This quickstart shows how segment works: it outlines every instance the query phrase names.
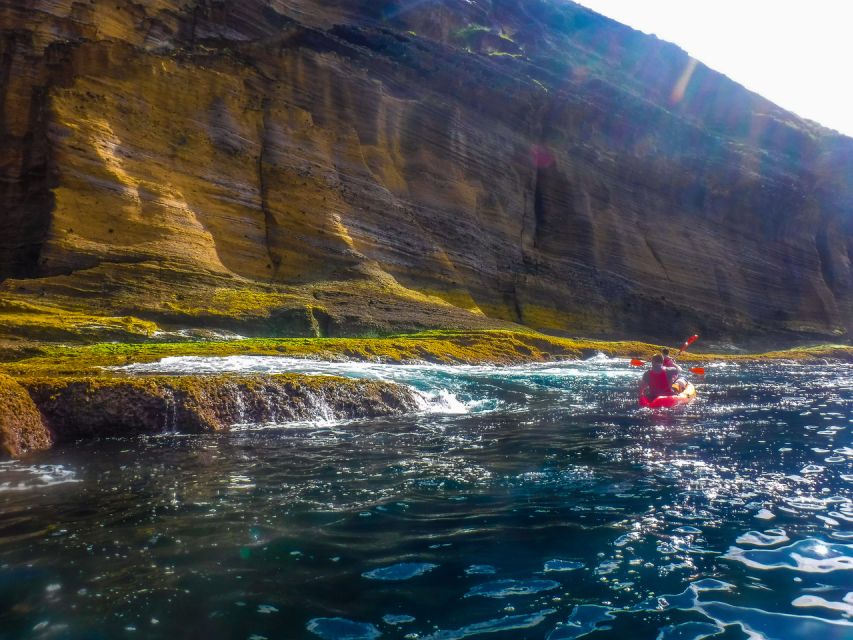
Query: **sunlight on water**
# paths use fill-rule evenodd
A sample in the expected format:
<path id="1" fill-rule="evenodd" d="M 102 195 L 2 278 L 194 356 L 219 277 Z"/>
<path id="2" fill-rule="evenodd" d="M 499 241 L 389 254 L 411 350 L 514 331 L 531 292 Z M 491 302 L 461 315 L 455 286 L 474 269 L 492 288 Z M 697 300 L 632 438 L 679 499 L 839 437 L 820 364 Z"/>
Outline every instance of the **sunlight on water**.
<path id="1" fill-rule="evenodd" d="M 95 441 L 48 452 L 27 461 L 0 463 L 0 638 L 181 637 L 220 638 L 499 638 L 699 640 L 706 638 L 853 639 L 853 366 L 812 368 L 795 364 L 709 364 L 695 403 L 673 410 L 639 410 L 635 396 L 637 371 L 618 359 L 496 367 L 335 363 L 260 356 L 173 359 L 131 367 L 137 373 L 301 372 L 388 380 L 411 386 L 422 395 L 422 412 L 402 418 L 333 422 L 319 413 L 312 422 L 282 425 L 244 425 L 230 433 Z"/>

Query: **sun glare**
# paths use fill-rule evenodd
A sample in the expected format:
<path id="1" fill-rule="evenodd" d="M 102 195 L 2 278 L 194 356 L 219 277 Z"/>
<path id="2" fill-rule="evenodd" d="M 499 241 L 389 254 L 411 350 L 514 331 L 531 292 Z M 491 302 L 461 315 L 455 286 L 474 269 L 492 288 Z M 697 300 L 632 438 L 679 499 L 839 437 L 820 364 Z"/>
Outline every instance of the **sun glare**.
<path id="1" fill-rule="evenodd" d="M 830 0 L 813 0 L 807 4 L 771 2 L 767 0 L 718 0 L 702 3 L 677 0 L 578 0 L 580 4 L 634 28 L 678 45 L 701 62 L 790 111 L 853 137 L 853 85 L 845 80 L 853 55 L 853 38 L 849 38 L 849 26 L 853 21 L 853 3 Z M 672 94 L 672 101 L 677 102 L 690 77 L 687 69 Z"/>

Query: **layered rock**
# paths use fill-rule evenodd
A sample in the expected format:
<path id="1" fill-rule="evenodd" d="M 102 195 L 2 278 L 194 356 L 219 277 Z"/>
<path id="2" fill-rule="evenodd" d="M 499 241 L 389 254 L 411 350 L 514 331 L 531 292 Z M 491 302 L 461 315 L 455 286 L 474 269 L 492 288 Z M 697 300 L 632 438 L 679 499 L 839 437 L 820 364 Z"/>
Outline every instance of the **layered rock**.
<path id="1" fill-rule="evenodd" d="M 20 384 L 26 388 L 58 443 L 93 437 L 124 437 L 143 434 L 174 433 L 200 433 L 226 430 L 234 424 L 326 419 L 369 418 L 400 414 L 418 409 L 417 399 L 409 388 L 391 383 L 320 376 L 273 375 L 248 377 L 232 376 L 128 377 L 120 378 L 60 378 L 21 380 Z"/>
<path id="2" fill-rule="evenodd" d="M 840 336 L 853 324 L 852 141 L 786 112 L 690 59 L 682 51 L 571 4 L 536 0 L 408 2 L 257 0 L 229 3 L 194 0 L 94 3 L 0 0 L 3 157 L 0 221 L 0 287 L 6 295 L 117 316 L 135 315 L 167 324 L 220 327 L 271 335 L 321 335 L 434 326 L 484 327 L 507 321 L 558 332 L 669 338 L 697 330 L 711 337 L 750 334 Z"/>

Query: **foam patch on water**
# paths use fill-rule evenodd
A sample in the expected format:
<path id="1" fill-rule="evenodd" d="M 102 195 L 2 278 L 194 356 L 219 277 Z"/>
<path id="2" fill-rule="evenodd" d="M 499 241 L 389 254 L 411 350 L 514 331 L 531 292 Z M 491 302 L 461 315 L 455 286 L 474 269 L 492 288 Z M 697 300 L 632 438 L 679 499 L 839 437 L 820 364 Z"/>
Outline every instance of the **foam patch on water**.
<path id="1" fill-rule="evenodd" d="M 792 601 L 792 605 L 796 607 L 809 608 L 818 608 L 841 612 L 844 615 L 849 617 L 853 616 L 853 592 L 848 592 L 841 602 L 829 601 L 821 597 L 812 595 L 807 595 L 801 596 Z"/>
<path id="2" fill-rule="evenodd" d="M 712 619 L 720 625 L 738 625 L 751 640 L 782 640 L 820 638 L 853 638 L 853 622 L 828 620 L 811 616 L 804 616 L 769 612 L 754 608 L 740 607 L 720 602 L 696 602 L 695 609 Z"/>
<path id="3" fill-rule="evenodd" d="M 555 613 L 553 609 L 547 609 L 532 614 L 507 616 L 500 618 L 472 624 L 453 630 L 441 630 L 424 637 L 423 640 L 460 640 L 467 637 L 483 634 L 533 628 L 543 622 L 549 614 Z"/>
<path id="4" fill-rule="evenodd" d="M 474 564 L 476 565 L 471 565 L 465 569 L 465 575 L 490 575 L 496 573 L 496 569 L 494 566 L 485 564 Z"/>
<path id="5" fill-rule="evenodd" d="M 683 594 L 663 596 L 657 599 L 657 606 L 652 602 L 643 603 L 638 611 L 672 608 L 699 612 L 708 618 L 713 624 L 707 634 L 719 633 L 728 625 L 737 625 L 750 640 L 790 640 L 794 638 L 853 638 L 853 623 L 843 620 L 830 620 L 813 616 L 786 614 L 765 611 L 757 608 L 743 607 L 716 601 L 701 601 L 700 596 L 703 592 L 721 590 L 730 591 L 734 589 L 734 585 L 711 579 L 693 582 Z M 800 607 L 819 607 L 845 612 L 847 605 L 853 604 L 853 593 L 848 593 L 841 603 L 828 601 L 822 598 L 810 595 L 797 598 L 793 604 Z M 697 640 L 705 637 L 700 635 L 689 635 L 694 631 L 700 631 L 699 626 L 692 630 L 684 625 L 676 625 L 662 630 L 657 640 Z M 696 625 L 705 623 L 686 623 Z"/>
<path id="6" fill-rule="evenodd" d="M 817 539 L 809 538 L 785 547 L 772 550 L 766 549 L 745 550 L 737 547 L 731 547 L 723 558 L 739 562 L 751 568 L 764 570 L 787 569 L 805 573 L 826 573 L 853 569 L 853 545 L 849 545 L 825 542 Z"/>
<path id="7" fill-rule="evenodd" d="M 389 625 L 394 626 L 404 624 L 408 624 L 415 621 L 417 619 L 411 615 L 399 614 L 388 614 L 383 617 L 383 622 Z"/>
<path id="8" fill-rule="evenodd" d="M 674 625 L 663 628 L 655 640 L 701 640 L 722 631 L 722 628 L 714 624 L 702 622 L 688 622 Z"/>
<path id="9" fill-rule="evenodd" d="M 422 412 L 444 414 L 461 414 L 496 410 L 506 405 L 505 393 L 523 398 L 521 389 L 540 388 L 568 392 L 582 379 L 636 377 L 636 373 L 624 365 L 624 360 L 598 356 L 585 361 L 565 361 L 506 366 L 481 365 L 395 364 L 359 361 L 326 361 L 280 356 L 235 355 L 223 357 L 182 356 L 168 357 L 152 363 L 137 363 L 112 369 L 139 374 L 188 374 L 257 373 L 261 374 L 292 373 L 312 375 L 328 375 L 387 381 L 408 386 L 416 392 Z"/>
<path id="10" fill-rule="evenodd" d="M 573 610 L 566 623 L 562 623 L 547 636 L 547 640 L 571 640 L 597 630 L 607 630 L 610 626 L 600 624 L 615 619 L 609 607 L 597 605 L 578 605 Z"/>
<path id="11" fill-rule="evenodd" d="M 698 593 L 716 591 L 730 591 L 734 590 L 734 585 L 716 579 L 707 578 L 692 582 L 691 581 L 690 586 L 692 590 Z"/>
<path id="12" fill-rule="evenodd" d="M 521 580 L 505 579 L 474 586 L 465 595 L 465 597 L 472 597 L 477 596 L 493 598 L 503 598 L 517 596 L 530 595 L 559 588 L 560 584 L 552 580 Z"/>
<path id="13" fill-rule="evenodd" d="M 432 392 L 423 392 L 413 388 L 419 411 L 427 413 L 459 415 L 466 414 L 481 408 L 488 401 L 475 401 L 465 402 L 459 399 L 457 395 L 446 390 L 440 390 Z"/>
<path id="14" fill-rule="evenodd" d="M 544 572 L 561 572 L 572 571 L 584 568 L 584 563 L 575 561 L 570 561 L 558 559 L 553 559 L 544 563 Z"/>
<path id="15" fill-rule="evenodd" d="M 336 618 L 314 618 L 308 622 L 305 629 L 325 640 L 374 640 L 383 634 L 372 624 L 353 621 L 343 618 Z"/>
<path id="16" fill-rule="evenodd" d="M 80 482 L 73 470 L 61 465 L 29 465 L 15 460 L 0 462 L 0 492 L 13 491 L 24 491 L 63 484 Z"/>
<path id="17" fill-rule="evenodd" d="M 783 529 L 769 529 L 763 533 L 756 531 L 750 531 L 740 536 L 736 540 L 736 544 L 767 547 L 791 541 Z"/>
<path id="18" fill-rule="evenodd" d="M 438 567 L 438 565 L 429 563 L 400 563 L 386 567 L 379 568 L 362 573 L 363 577 L 374 580 L 391 581 L 401 581 L 410 579 L 427 573 Z"/>

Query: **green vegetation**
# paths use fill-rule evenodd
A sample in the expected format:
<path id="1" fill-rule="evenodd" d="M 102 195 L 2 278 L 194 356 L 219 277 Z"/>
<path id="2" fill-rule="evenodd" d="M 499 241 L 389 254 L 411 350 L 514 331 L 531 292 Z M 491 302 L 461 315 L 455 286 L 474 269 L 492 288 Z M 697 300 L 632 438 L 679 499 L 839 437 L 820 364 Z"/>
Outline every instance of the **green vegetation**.
<path id="1" fill-rule="evenodd" d="M 471 24 L 458 30 L 453 34 L 456 38 L 467 42 L 474 37 L 480 34 L 487 33 L 491 33 L 491 29 L 487 26 L 478 24 Z"/>
<path id="2" fill-rule="evenodd" d="M 599 352 L 609 356 L 649 359 L 660 347 L 648 343 L 627 341 L 613 342 L 552 337 L 534 332 L 490 330 L 486 331 L 435 331 L 378 337 L 330 338 L 278 338 L 161 343 L 105 343 L 86 346 L 31 346 L 19 352 L 7 351 L 0 371 L 16 377 L 47 376 L 116 375 L 107 368 L 134 363 L 149 362 L 172 356 L 276 355 L 325 359 L 375 360 L 392 363 L 423 361 L 448 364 L 469 364 L 486 363 L 503 365 L 588 357 Z M 718 360 L 792 359 L 818 361 L 824 359 L 853 361 L 853 346 L 828 345 L 749 355 L 732 355 L 684 353 L 681 360 L 685 362 L 702 363 Z"/>
<path id="3" fill-rule="evenodd" d="M 152 337 L 157 330 L 157 324 L 130 316 L 115 317 L 95 315 L 6 298 L 0 298 L 0 335 L 26 335 L 35 340 L 103 340 L 107 339 L 126 340 L 140 340 Z"/>

